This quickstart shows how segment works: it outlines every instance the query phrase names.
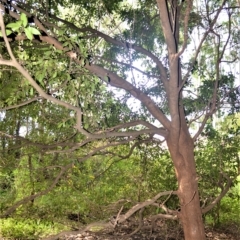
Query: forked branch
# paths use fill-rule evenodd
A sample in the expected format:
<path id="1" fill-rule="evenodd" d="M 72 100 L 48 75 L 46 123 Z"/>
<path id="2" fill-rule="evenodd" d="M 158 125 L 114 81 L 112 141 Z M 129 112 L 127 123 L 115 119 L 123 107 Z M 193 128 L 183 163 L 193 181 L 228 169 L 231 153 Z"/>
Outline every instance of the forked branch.
<path id="1" fill-rule="evenodd" d="M 222 198 L 226 195 L 229 190 L 234 179 L 232 179 L 224 173 L 222 171 L 222 175 L 226 178 L 224 179 L 227 179 L 227 182 L 224 188 L 219 195 L 219 196 L 216 197 L 209 205 L 202 209 L 202 213 L 204 214 L 206 213 L 216 206 L 216 204 L 220 202 Z"/>
<path id="2" fill-rule="evenodd" d="M 120 216 L 119 215 L 119 219 L 118 222 L 121 223 L 123 222 L 130 217 L 135 213 L 141 209 L 151 205 L 159 199 L 160 197 L 173 194 L 177 194 L 177 192 L 175 191 L 164 191 L 166 192 L 162 192 L 158 194 L 154 197 L 152 199 L 148 199 L 147 201 L 140 203 L 139 203 L 134 206 L 128 211 L 124 214 Z"/>

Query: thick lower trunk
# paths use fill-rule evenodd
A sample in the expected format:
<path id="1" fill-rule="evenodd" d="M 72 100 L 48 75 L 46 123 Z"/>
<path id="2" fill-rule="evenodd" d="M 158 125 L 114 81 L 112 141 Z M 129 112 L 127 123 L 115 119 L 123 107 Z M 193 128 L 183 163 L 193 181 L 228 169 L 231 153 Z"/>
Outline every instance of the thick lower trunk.
<path id="1" fill-rule="evenodd" d="M 201 211 L 198 191 L 198 187 L 196 182 L 196 178 L 194 178 L 190 176 L 185 176 L 187 177 L 182 177 L 181 180 L 179 178 L 179 190 L 178 188 L 179 193 L 178 195 L 180 200 L 181 208 L 179 215 L 183 228 L 184 232 L 185 240 L 204 240 L 205 238 L 205 234 L 204 227 L 202 219 L 202 215 Z"/>
<path id="2" fill-rule="evenodd" d="M 176 176 L 178 181 L 178 195 L 180 202 L 181 210 L 180 208 L 179 217 L 183 227 L 184 232 L 185 240 L 202 240 L 206 239 L 205 234 L 200 205 L 198 190 L 198 186 L 194 156 L 194 145 L 192 140 L 188 132 L 181 130 L 179 139 L 175 139 L 171 136 L 171 132 L 167 141 L 168 145 L 174 165 L 175 169 Z"/>

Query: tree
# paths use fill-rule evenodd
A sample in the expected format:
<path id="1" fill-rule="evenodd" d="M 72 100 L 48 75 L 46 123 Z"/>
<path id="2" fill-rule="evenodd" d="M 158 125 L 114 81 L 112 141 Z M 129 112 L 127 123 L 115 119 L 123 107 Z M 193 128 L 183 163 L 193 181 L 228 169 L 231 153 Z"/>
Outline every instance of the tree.
<path id="1" fill-rule="evenodd" d="M 66 126 L 71 130 L 76 129 L 78 136 L 73 142 L 63 144 L 58 141 L 50 147 L 46 147 L 44 151 L 63 154 L 76 151 L 82 146 L 89 145 L 89 153 L 78 157 L 78 161 L 83 161 L 96 154 L 103 154 L 104 149 L 108 150 L 117 145 L 131 143 L 132 147 L 129 154 L 139 144 L 151 142 L 160 143 L 162 138 L 166 141 L 173 163 L 178 184 L 177 191 L 161 193 L 142 205 L 136 206 L 125 215 L 118 214 L 119 224 L 142 206 L 153 203 L 160 197 L 165 195 L 178 194 L 180 208 L 176 211 L 166 210 L 167 218 L 180 219 L 184 230 L 185 239 L 205 239 L 203 222 L 198 189 L 198 179 L 194 157 L 194 142 L 198 139 L 206 124 L 216 112 L 227 105 L 231 106 L 232 114 L 238 107 L 238 89 L 234 87 L 234 76 L 230 71 L 224 70 L 224 66 L 235 62 L 236 51 L 239 43 L 236 37 L 239 30 L 235 29 L 231 26 L 237 22 L 238 7 L 236 1 L 202 1 L 199 7 L 195 1 L 167 1 L 159 0 L 137 1 L 131 4 L 127 1 L 104 1 L 99 2 L 79 0 L 59 1 L 14 1 L 0 0 L 0 7 L 4 13 L 5 23 L 1 19 L 1 27 L 4 44 L 0 64 L 9 66 L 8 70 L 17 69 L 22 75 L 17 83 L 10 77 L 11 82 L 16 88 L 23 87 L 23 79 L 27 79 L 28 84 L 25 83 L 25 94 L 15 91 L 2 98 L 2 111 L 34 104 L 39 104 L 43 101 L 51 102 L 67 109 L 64 113 L 70 118 L 59 123 L 59 127 Z M 140 101 L 142 110 L 131 112 L 126 103 L 130 96 Z M 122 100 L 109 93 L 106 85 L 123 90 Z M 61 169 L 56 181 L 74 164 L 70 163 Z M 46 193 L 54 187 L 55 182 L 49 189 L 39 194 L 31 195 L 27 201 Z M 49 114 L 54 116 L 57 110 L 51 110 L 45 105 Z M 24 202 L 16 202 L 15 209 Z M 6 59 L 6 49 L 11 60 Z M 125 100 L 125 107 L 121 106 Z M 195 127 L 198 131 L 191 131 Z M 97 143 L 103 141 L 101 146 Z"/>

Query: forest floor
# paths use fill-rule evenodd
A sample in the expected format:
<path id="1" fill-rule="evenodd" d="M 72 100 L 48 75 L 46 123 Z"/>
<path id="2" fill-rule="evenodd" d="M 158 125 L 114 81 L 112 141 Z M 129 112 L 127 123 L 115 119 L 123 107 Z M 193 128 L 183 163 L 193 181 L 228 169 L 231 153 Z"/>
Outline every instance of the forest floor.
<path id="1" fill-rule="evenodd" d="M 143 227 L 138 231 L 135 230 L 139 228 L 137 224 L 128 223 L 124 225 L 117 227 L 114 229 L 106 229 L 98 231 L 90 232 L 92 231 L 66 231 L 54 236 L 47 237 L 43 240 L 183 240 L 183 233 L 180 227 L 175 225 L 167 226 L 160 221 L 155 224 L 153 232 L 151 225 L 147 227 Z M 240 227 L 235 224 L 219 228 L 214 228 L 206 227 L 206 236 L 208 240 L 240 240 Z"/>

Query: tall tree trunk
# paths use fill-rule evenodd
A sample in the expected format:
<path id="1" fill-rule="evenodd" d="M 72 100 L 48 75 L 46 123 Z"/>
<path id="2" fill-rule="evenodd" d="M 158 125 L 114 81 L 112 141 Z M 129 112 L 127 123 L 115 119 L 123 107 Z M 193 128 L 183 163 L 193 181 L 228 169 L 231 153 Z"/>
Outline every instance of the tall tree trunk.
<path id="1" fill-rule="evenodd" d="M 196 168 L 194 157 L 194 146 L 193 141 L 187 129 L 182 127 L 179 134 L 179 139 L 173 139 L 175 135 L 170 133 L 167 141 L 170 153 L 174 164 L 176 176 L 178 181 L 178 195 L 180 202 L 181 209 L 179 213 L 179 217 L 183 227 L 184 232 L 185 240 L 202 240 L 206 239 L 205 234 L 200 205 Z"/>

